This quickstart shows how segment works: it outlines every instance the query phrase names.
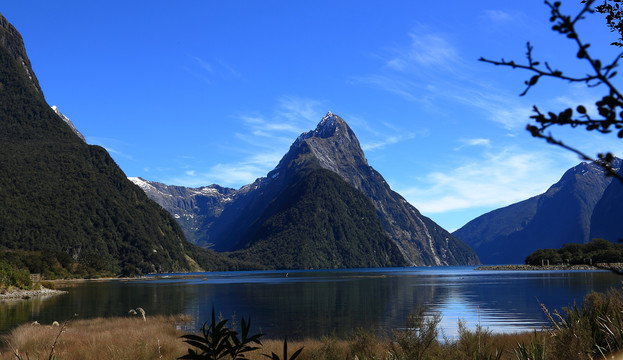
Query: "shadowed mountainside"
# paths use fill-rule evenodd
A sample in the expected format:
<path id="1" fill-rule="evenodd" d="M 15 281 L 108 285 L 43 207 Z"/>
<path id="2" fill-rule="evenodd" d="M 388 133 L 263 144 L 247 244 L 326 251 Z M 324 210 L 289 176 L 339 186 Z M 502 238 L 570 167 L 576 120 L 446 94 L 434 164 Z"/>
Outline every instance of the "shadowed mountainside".
<path id="1" fill-rule="evenodd" d="M 526 256 L 540 248 L 558 248 L 567 243 L 586 243 L 596 236 L 612 236 L 612 242 L 622 236 L 620 222 L 620 217 L 623 212 L 616 199 L 621 197 L 621 186 L 610 178 L 606 177 L 599 166 L 589 163 L 581 163 L 567 171 L 557 183 L 553 185 L 543 194 L 493 211 L 476 218 L 457 230 L 454 235 L 474 248 L 483 263 L 488 264 L 519 264 L 524 262 Z M 618 212 L 610 210 L 614 206 L 618 206 Z M 616 166 L 620 168 L 621 160 L 617 160 Z"/>

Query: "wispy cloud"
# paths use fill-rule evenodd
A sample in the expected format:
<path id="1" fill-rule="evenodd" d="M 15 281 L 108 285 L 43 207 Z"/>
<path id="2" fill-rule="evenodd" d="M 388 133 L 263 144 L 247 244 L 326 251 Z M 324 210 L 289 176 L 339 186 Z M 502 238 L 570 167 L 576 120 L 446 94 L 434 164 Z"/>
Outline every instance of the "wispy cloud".
<path id="1" fill-rule="evenodd" d="M 421 128 L 416 131 L 406 129 L 391 122 L 386 120 L 374 121 L 373 125 L 368 121 L 360 116 L 351 114 L 344 114 L 344 118 L 348 123 L 356 132 L 363 151 L 369 152 L 379 150 L 391 145 L 410 140 L 416 137 L 425 137 L 430 135 L 426 128 Z"/>
<path id="2" fill-rule="evenodd" d="M 242 122 L 243 128 L 237 133 L 237 137 L 251 145 L 273 149 L 277 146 L 289 146 L 295 138 L 303 132 L 313 129 L 325 112 L 321 101 L 313 99 L 293 96 L 285 96 L 277 99 L 277 104 L 275 109 L 272 114 L 242 114 L 234 116 Z"/>
<path id="3" fill-rule="evenodd" d="M 481 206 L 496 207 L 503 206 L 529 198 L 544 191 L 551 185 L 556 182 L 568 167 L 566 163 L 562 164 L 544 152 L 533 151 L 512 147 L 508 147 L 487 152 L 482 158 L 475 158 L 453 169 L 442 172 L 438 171 L 430 173 L 418 180 L 418 186 L 397 190 L 412 204 L 424 213 L 436 213 Z"/>
<path id="4" fill-rule="evenodd" d="M 383 148 L 389 145 L 396 144 L 402 141 L 415 138 L 415 134 L 411 133 L 409 134 L 397 135 L 393 135 L 387 136 L 376 141 L 365 143 L 361 145 L 364 151 L 372 151 Z"/>
<path id="5" fill-rule="evenodd" d="M 196 56 L 191 56 L 192 65 L 186 67 L 187 71 L 194 76 L 202 80 L 208 84 L 212 84 L 217 79 L 239 78 L 243 75 L 232 66 L 223 60 L 221 59 L 213 59 L 209 60 Z"/>
<path id="6" fill-rule="evenodd" d="M 490 139 L 482 138 L 475 138 L 473 139 L 459 139 L 459 142 L 463 143 L 462 144 L 454 149 L 455 150 L 460 150 L 466 147 L 478 146 L 482 146 L 487 148 L 491 148 L 491 143 Z"/>
<path id="7" fill-rule="evenodd" d="M 544 191 L 559 179 L 566 169 L 580 161 L 576 157 L 540 146 L 537 151 L 527 147 L 521 139 L 511 140 L 516 135 L 525 134 L 525 128 L 532 114 L 533 100 L 517 96 L 522 84 L 511 90 L 501 87 L 498 79 L 491 77 L 475 66 L 476 61 L 463 62 L 460 50 L 452 45 L 451 36 L 431 30 L 408 33 L 409 42 L 401 49 L 392 49 L 394 55 L 369 74 L 354 78 L 355 82 L 369 85 L 394 94 L 407 101 L 415 103 L 429 116 L 437 114 L 446 118 L 456 117 L 461 123 L 460 132 L 442 128 L 446 137 L 459 133 L 456 155 L 445 154 L 445 160 L 431 167 L 435 170 L 423 174 L 414 174 L 415 181 L 408 185 L 393 184 L 394 188 L 423 213 L 437 214 L 465 209 L 503 206 L 528 198 Z M 490 20 L 500 22 L 514 20 L 512 14 L 491 11 L 484 13 Z M 539 102 L 558 109 L 566 99 L 543 98 Z M 499 136 L 496 144 L 492 136 Z M 374 148 L 376 144 L 371 142 L 369 148 Z"/>
<path id="8" fill-rule="evenodd" d="M 199 67 L 211 74 L 215 72 L 214 71 L 212 65 L 204 60 L 200 58 L 195 56 L 191 58 L 196 62 Z"/>
<path id="9" fill-rule="evenodd" d="M 321 101 L 307 98 L 291 96 L 285 96 L 277 99 L 274 111 L 270 114 L 253 113 L 237 114 L 232 116 L 233 120 L 239 123 L 235 125 L 240 128 L 235 134 L 235 140 L 239 142 L 226 151 L 238 152 L 240 160 L 229 163 L 222 162 L 207 169 L 189 169 L 184 172 L 184 176 L 166 180 L 171 183 L 189 186 L 202 186 L 215 183 L 225 186 L 238 187 L 251 183 L 256 179 L 264 176 L 276 166 L 283 155 L 288 151 L 289 147 L 299 134 L 314 128 L 324 114 Z"/>
<path id="10" fill-rule="evenodd" d="M 421 96 L 415 91 L 422 86 L 414 81 L 393 75 L 379 74 L 368 74 L 370 75 L 357 76 L 352 78 L 353 82 L 367 84 L 398 95 L 408 101 L 415 102 L 426 102 L 426 96 Z"/>
<path id="11" fill-rule="evenodd" d="M 430 31 L 420 25 L 419 29 L 413 31 L 408 34 L 410 41 L 406 47 L 393 49 L 396 55 L 387 61 L 385 65 L 390 69 L 402 72 L 409 72 L 418 71 L 423 67 L 428 69 L 435 68 L 451 69 L 460 61 L 458 53 L 447 37 L 443 34 Z"/>
<path id="12" fill-rule="evenodd" d="M 121 148 L 125 148 L 129 146 L 128 144 L 125 144 L 115 139 L 98 137 L 87 136 L 86 140 L 88 144 L 97 145 L 103 147 L 108 152 L 116 157 L 121 157 L 129 160 L 133 160 L 133 156 L 123 151 L 119 150 Z"/>
<path id="13" fill-rule="evenodd" d="M 276 100 L 275 109 L 269 114 L 256 112 L 233 115 L 239 129 L 235 134 L 236 144 L 232 144 L 226 151 L 237 152 L 240 160 L 230 163 L 222 162 L 207 169 L 199 170 L 195 166 L 184 170 L 183 175 L 173 179 L 166 179 L 172 183 L 188 186 L 200 186 L 216 183 L 224 186 L 239 187 L 250 183 L 260 177 L 264 176 L 275 167 L 297 137 L 304 132 L 313 130 L 328 109 L 322 100 L 293 96 L 283 96 Z M 352 127 L 356 127 L 357 136 L 363 139 L 362 148 L 366 151 L 374 151 L 419 136 L 426 136 L 426 129 L 419 132 L 405 130 L 388 121 L 374 122 L 372 125 L 360 116 L 346 114 L 342 114 Z M 189 159 L 195 164 L 197 159 Z"/>
<path id="14" fill-rule="evenodd" d="M 506 23 L 506 22 L 514 20 L 515 18 L 513 15 L 507 12 L 500 10 L 494 10 L 488 9 L 490 10 L 484 10 L 483 13 L 483 18 L 484 18 L 489 21 L 496 23 Z"/>
<path id="15" fill-rule="evenodd" d="M 212 184 L 218 184 L 222 186 L 227 186 L 237 188 L 245 184 L 251 183 L 256 179 L 266 174 L 261 167 L 253 163 L 242 163 L 222 164 L 220 163 L 207 170 L 189 170 L 185 171 L 183 176 L 179 176 L 164 180 L 164 183 L 180 185 L 191 187 L 197 187 L 206 186 Z"/>
<path id="16" fill-rule="evenodd" d="M 519 97 L 518 93 L 511 93 L 507 90 L 498 88 L 496 82 L 486 81 L 487 77 L 475 65 L 476 61 L 464 61 L 460 51 L 453 44 L 451 35 L 421 27 L 417 30 L 407 34 L 410 41 L 401 48 L 394 48 L 390 51 L 393 55 L 389 60 L 385 59 L 379 68 L 369 74 L 352 77 L 353 82 L 372 86 L 397 95 L 407 101 L 416 103 L 429 112 L 443 114 L 459 107 L 470 109 L 470 118 L 478 117 L 501 125 L 507 130 L 515 132 L 523 130 L 531 114 L 532 104 L 526 99 Z M 491 16 L 505 17 L 502 13 L 492 12 Z M 439 107 L 445 103 L 448 107 Z M 378 57 L 384 59 L 383 55 Z"/>
<path id="17" fill-rule="evenodd" d="M 326 112 L 326 109 L 322 109 L 323 103 L 322 101 L 313 99 L 293 96 L 282 96 L 278 101 L 278 106 L 275 117 L 282 118 L 294 123 L 307 127 L 311 125 L 315 125 Z"/>

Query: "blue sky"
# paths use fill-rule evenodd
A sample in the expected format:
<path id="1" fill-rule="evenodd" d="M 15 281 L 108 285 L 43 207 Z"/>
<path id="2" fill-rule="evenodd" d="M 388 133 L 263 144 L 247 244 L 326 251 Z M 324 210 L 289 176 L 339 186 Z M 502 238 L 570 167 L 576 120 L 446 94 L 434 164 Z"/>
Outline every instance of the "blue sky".
<path id="1" fill-rule="evenodd" d="M 586 74 L 586 64 L 576 58 L 572 42 L 550 31 L 549 13 L 542 1 L 397 1 L 375 2 L 347 1 L 34 1 L 22 0 L 1 4 L 0 11 L 20 32 L 49 105 L 57 105 L 91 143 L 105 147 L 126 174 L 169 184 L 198 187 L 215 183 L 237 189 L 272 170 L 298 135 L 315 127 L 327 110 L 342 116 L 357 134 L 370 165 L 381 173 L 392 187 L 423 213 L 451 232 L 482 213 L 540 194 L 580 161 L 575 155 L 531 137 L 524 129 L 534 104 L 545 110 L 560 110 L 579 103 L 593 105 L 601 92 L 553 80 L 543 80 L 524 97 L 519 97 L 530 74 L 476 61 L 480 57 L 523 61 L 526 41 L 532 41 L 535 57 L 569 73 Z M 607 149 L 621 156 L 623 144 L 615 135 L 607 136 L 576 130 L 554 129 L 553 134 L 592 155 Z M 600 14 L 583 21 L 579 30 L 596 54 L 609 62 L 618 50 L 607 44 L 616 39 L 606 28 Z M 562 10 L 576 14 L 580 1 L 563 1 Z"/>

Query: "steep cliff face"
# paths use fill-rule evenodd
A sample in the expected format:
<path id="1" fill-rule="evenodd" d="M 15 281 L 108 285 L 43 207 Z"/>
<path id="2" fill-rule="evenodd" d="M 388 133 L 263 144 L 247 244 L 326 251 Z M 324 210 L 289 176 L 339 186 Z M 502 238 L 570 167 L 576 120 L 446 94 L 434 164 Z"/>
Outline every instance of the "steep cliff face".
<path id="1" fill-rule="evenodd" d="M 300 164 L 307 162 L 317 162 L 320 167 L 334 172 L 369 198 L 375 206 L 378 216 L 391 239 L 396 243 L 406 260 L 412 265 L 450 265 L 478 263 L 478 259 L 472 250 L 430 219 L 421 215 L 418 210 L 397 193 L 392 190 L 382 176 L 368 164 L 357 138 L 354 133 L 343 119 L 329 112 L 321 121 L 315 130 L 302 134 L 293 145 L 278 167 L 283 167 L 285 162 Z"/>
<path id="2" fill-rule="evenodd" d="M 0 13 L 0 47 L 2 47 L 15 62 L 20 70 L 24 72 L 25 78 L 25 82 L 30 84 L 39 94 L 43 95 L 37 79 L 32 69 L 30 61 L 28 58 L 21 34 Z"/>
<path id="3" fill-rule="evenodd" d="M 198 244 L 209 244 L 219 251 L 234 251 L 247 249 L 259 239 L 253 228 L 266 236 L 266 227 L 260 224 L 274 217 L 275 211 L 289 211 L 284 208 L 288 203 L 283 203 L 284 192 L 292 190 L 293 185 L 311 174 L 319 176 L 316 170 L 323 169 L 338 176 L 339 181 L 344 182 L 368 199 L 367 203 L 350 200 L 354 194 L 340 191 L 344 197 L 338 196 L 338 201 L 346 203 L 356 203 L 363 207 L 371 206 L 377 220 L 384 230 L 384 235 L 391 243 L 388 254 L 393 253 L 391 247 L 396 247 L 402 256 L 404 265 L 453 265 L 478 263 L 478 258 L 470 248 L 431 220 L 423 216 L 401 196 L 392 190 L 379 173 L 369 166 L 356 136 L 343 119 L 329 112 L 314 130 L 301 134 L 295 141 L 277 166 L 267 176 L 237 190 L 228 190 L 228 203 L 221 200 L 211 203 L 204 201 L 205 210 L 200 206 L 194 209 L 192 215 L 210 212 L 216 216 L 205 216 L 197 229 L 207 229 L 201 237 L 195 238 Z M 182 211 L 181 207 L 171 207 L 170 202 L 161 196 L 149 195 L 174 214 Z M 328 184 L 333 184 L 337 179 L 324 175 L 320 177 Z M 300 216 L 306 218 L 317 216 L 315 211 Z M 193 195 L 195 205 L 202 195 Z M 343 187 L 334 184 L 327 187 L 337 189 Z M 277 210 L 274 202 L 281 202 L 282 206 Z M 346 212 L 335 216 L 354 216 Z M 166 192 L 167 196 L 177 197 L 173 192 Z M 191 189 L 191 193 L 198 194 L 200 189 Z M 313 196 L 312 192 L 307 192 L 305 198 Z M 291 205 L 298 202 L 292 199 Z M 386 256 L 395 259 L 395 255 Z"/>
<path id="4" fill-rule="evenodd" d="M 623 242 L 623 183 L 617 179 L 613 179 L 605 190 L 602 196 L 597 203 L 592 214 L 590 224 L 590 239 L 599 238 L 605 239 L 614 242 Z M 618 173 L 622 173 L 620 167 Z"/>
<path id="5" fill-rule="evenodd" d="M 587 243 L 597 233 L 594 213 L 597 203 L 603 203 L 603 208 L 607 208 L 605 198 L 612 198 L 616 192 L 614 188 L 612 194 L 605 193 L 606 188 L 611 186 L 612 178 L 606 178 L 601 168 L 594 164 L 582 163 L 567 171 L 557 183 L 553 185 L 543 194 L 483 215 L 471 221 L 453 234 L 474 248 L 484 264 L 524 263 L 526 256 L 540 248 L 559 248 L 566 243 Z M 616 166 L 620 166 L 619 159 Z"/>
<path id="6" fill-rule="evenodd" d="M 0 15 L 0 200 L 0 248 L 65 252 L 83 264 L 95 269 L 118 273 L 126 266 L 146 273 L 190 270 L 185 248 L 193 246 L 184 240 L 183 232 L 171 216 L 130 182 L 104 149 L 97 146 L 90 146 L 80 139 L 46 102 L 25 51 L 21 36 L 9 22 Z"/>

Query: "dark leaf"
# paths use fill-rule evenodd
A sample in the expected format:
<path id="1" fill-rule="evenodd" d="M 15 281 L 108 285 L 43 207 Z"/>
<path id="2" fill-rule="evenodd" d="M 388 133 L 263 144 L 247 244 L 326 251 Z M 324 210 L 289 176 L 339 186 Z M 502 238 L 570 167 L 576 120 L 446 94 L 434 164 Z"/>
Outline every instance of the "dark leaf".
<path id="1" fill-rule="evenodd" d="M 539 75 L 535 75 L 530 79 L 529 84 L 531 86 L 535 85 L 538 81 L 539 79 Z"/>

